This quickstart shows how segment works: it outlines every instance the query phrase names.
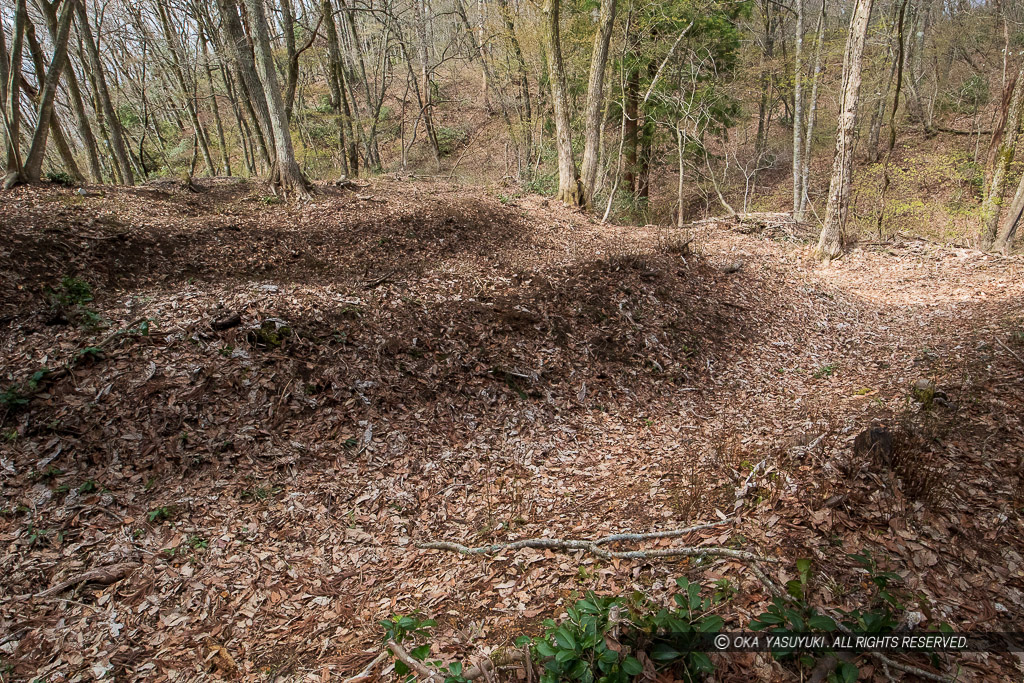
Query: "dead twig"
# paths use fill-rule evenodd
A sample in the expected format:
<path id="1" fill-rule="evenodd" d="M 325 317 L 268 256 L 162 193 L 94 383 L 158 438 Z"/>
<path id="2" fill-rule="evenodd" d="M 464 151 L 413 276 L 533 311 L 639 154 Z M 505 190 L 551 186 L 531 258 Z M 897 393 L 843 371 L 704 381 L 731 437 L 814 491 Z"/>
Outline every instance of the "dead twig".
<path id="1" fill-rule="evenodd" d="M 75 577 L 63 581 L 38 593 L 29 593 L 16 596 L 14 600 L 25 600 L 52 597 L 73 586 L 89 582 L 107 585 L 119 581 L 135 571 L 141 566 L 137 563 L 127 562 L 110 565 L 89 570 Z"/>
<path id="2" fill-rule="evenodd" d="M 342 683 L 357 683 L 370 677 L 373 669 L 382 661 L 387 657 L 388 651 L 385 649 L 380 652 L 364 669 L 357 674 L 349 678 L 343 680 Z"/>
<path id="3" fill-rule="evenodd" d="M 1018 361 L 1024 367 L 1024 359 L 1001 340 L 996 336 L 996 341 Z"/>
<path id="4" fill-rule="evenodd" d="M 733 520 L 729 519 L 679 529 L 646 533 L 629 533 L 615 534 L 597 539 L 530 538 L 512 542 L 475 547 L 470 547 L 454 542 L 436 542 L 418 543 L 415 547 L 426 550 L 443 550 L 468 555 L 492 554 L 528 548 L 567 551 L 583 550 L 603 559 L 651 559 L 688 556 L 716 556 L 748 561 L 779 562 L 776 558 L 764 557 L 750 552 L 716 546 L 691 546 L 651 550 L 613 551 L 602 549 L 602 545 L 618 542 L 639 542 L 647 540 L 680 537 L 697 531 L 722 525 Z"/>
<path id="5" fill-rule="evenodd" d="M 392 639 L 387 641 L 387 648 L 401 661 L 412 670 L 421 675 L 425 680 L 437 683 L 444 683 L 444 676 L 436 671 L 432 671 L 426 667 L 423 663 L 413 658 L 399 645 Z"/>

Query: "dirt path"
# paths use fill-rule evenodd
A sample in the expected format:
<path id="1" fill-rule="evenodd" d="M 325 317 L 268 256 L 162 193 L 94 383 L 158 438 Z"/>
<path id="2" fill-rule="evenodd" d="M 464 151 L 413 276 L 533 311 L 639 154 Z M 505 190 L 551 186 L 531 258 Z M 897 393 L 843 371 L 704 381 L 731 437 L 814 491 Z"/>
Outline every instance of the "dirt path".
<path id="1" fill-rule="evenodd" d="M 32 400 L 7 402 L 0 453 L 0 555 L 6 571 L 0 605 L 1 653 L 14 679 L 85 680 L 108 673 L 124 680 L 198 680 L 233 667 L 246 679 L 334 680 L 374 658 L 379 618 L 416 609 L 439 620 L 437 649 L 454 658 L 500 645 L 559 611 L 573 591 L 623 592 L 637 586 L 659 597 L 676 575 L 707 582 L 727 577 L 737 588 L 731 625 L 742 628 L 769 597 L 741 562 L 599 563 L 590 558 L 529 551 L 483 560 L 415 550 L 414 543 L 435 538 L 478 544 L 538 535 L 589 536 L 620 530 L 646 531 L 735 515 L 736 521 L 685 543 L 719 543 L 816 562 L 815 600 L 839 608 L 859 606 L 865 594 L 846 554 L 868 549 L 904 577 L 911 608 L 958 628 L 1022 630 L 1021 481 L 1024 324 L 1022 263 L 911 241 L 885 252 L 859 251 L 825 269 L 798 243 L 718 229 L 697 236 L 698 255 L 680 253 L 683 236 L 665 229 L 603 228 L 530 197 L 504 204 L 477 191 L 381 181 L 358 192 L 335 192 L 306 207 L 276 206 L 241 184 L 194 196 L 172 188 L 111 192 L 103 198 L 25 188 L 0 199 L 15 227 L 0 239 L 0 379 Z M 852 455 L 853 437 L 876 421 L 912 432 L 897 462 L 869 463 Z M 125 580 L 29 601 L 17 600 L 91 568 L 127 561 L 139 565 Z M 783 668 L 740 655 L 719 662 L 718 680 L 791 677 Z M 1016 659 L 968 655 L 962 680 L 1011 680 Z M 65 276 L 91 283 L 95 300 L 57 310 L 48 302 L 69 294 Z M 925 410 L 910 394 L 920 379 L 932 380 L 940 398 Z M 30 389 L 32 373 L 67 365 L 71 372 Z M 239 325 L 213 329 L 236 312 Z"/>

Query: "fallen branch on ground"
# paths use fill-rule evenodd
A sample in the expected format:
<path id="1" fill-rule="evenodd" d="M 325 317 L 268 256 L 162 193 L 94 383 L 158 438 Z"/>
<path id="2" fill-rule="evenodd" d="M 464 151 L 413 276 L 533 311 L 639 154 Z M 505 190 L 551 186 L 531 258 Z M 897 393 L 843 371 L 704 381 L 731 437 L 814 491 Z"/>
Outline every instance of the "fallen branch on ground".
<path id="1" fill-rule="evenodd" d="M 601 546 L 618 542 L 639 542 L 648 540 L 679 537 L 701 530 L 719 526 L 733 520 L 729 518 L 721 521 L 679 529 L 646 533 L 625 533 L 615 534 L 596 539 L 578 539 L 532 538 L 511 542 L 475 547 L 470 547 L 454 542 L 429 542 L 416 544 L 417 548 L 427 550 L 443 550 L 468 555 L 492 554 L 510 550 L 519 550 L 524 548 L 568 551 L 583 550 L 603 559 L 649 559 L 691 556 L 717 556 L 747 561 L 780 562 L 775 558 L 765 557 L 750 552 L 717 546 L 690 546 L 652 550 L 615 551 L 605 550 Z"/>
<path id="2" fill-rule="evenodd" d="M 45 598 L 54 596 L 73 586 L 89 582 L 107 585 L 123 579 L 141 566 L 137 563 L 125 562 L 92 569 L 74 577 L 61 582 L 38 593 L 29 593 L 16 596 L 15 600 L 26 600 L 36 598 Z"/>

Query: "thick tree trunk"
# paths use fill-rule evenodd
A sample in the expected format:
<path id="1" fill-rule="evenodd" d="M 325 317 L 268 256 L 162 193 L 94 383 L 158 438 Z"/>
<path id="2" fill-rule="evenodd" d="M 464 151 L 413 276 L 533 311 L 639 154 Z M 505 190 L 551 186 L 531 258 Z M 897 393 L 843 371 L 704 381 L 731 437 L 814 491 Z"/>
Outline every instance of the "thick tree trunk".
<path id="1" fill-rule="evenodd" d="M 1020 222 L 1024 208 L 1024 175 L 1022 175 L 1012 203 L 999 232 L 993 245 L 993 250 L 1007 254 L 1011 250 L 1016 232 Z"/>
<path id="2" fill-rule="evenodd" d="M 545 16 L 545 35 L 547 46 L 551 56 L 549 78 L 554 110 L 556 134 L 556 146 L 558 154 L 559 184 L 557 199 L 568 205 L 579 206 L 583 204 L 583 194 L 573 154 L 570 122 L 567 99 L 564 66 L 561 50 L 559 23 L 559 0 L 545 0 L 542 10 Z"/>
<path id="3" fill-rule="evenodd" d="M 598 168 L 600 135 L 603 124 L 601 116 L 604 98 L 605 69 L 607 62 L 611 35 L 615 19 L 616 0 L 601 0 L 601 4 L 598 29 L 594 37 L 586 104 L 583 159 L 582 160 L 582 178 L 584 203 L 588 210 L 592 208 Z"/>
<path id="4" fill-rule="evenodd" d="M 285 193 L 293 192 L 301 197 L 310 197 L 308 182 L 296 162 L 286 112 L 270 45 L 269 30 L 264 8 L 263 0 L 245 0 L 253 37 L 256 68 L 260 79 L 268 108 L 276 155 L 275 174 L 271 181 Z"/>
<path id="5" fill-rule="evenodd" d="M 225 47 L 238 75 L 239 94 L 256 128 L 254 132 L 258 145 L 266 163 L 272 166 L 277 152 L 273 147 L 274 140 L 267 101 L 256 68 L 253 53 L 245 37 L 238 12 L 239 8 L 235 0 L 217 0 L 220 13 Z"/>
<path id="6" fill-rule="evenodd" d="M 98 106 L 102 108 L 107 123 L 110 145 L 117 162 L 121 169 L 123 180 L 127 185 L 134 185 L 135 181 L 131 163 L 127 153 L 124 141 L 122 127 L 114 109 L 107 86 L 98 46 L 93 35 L 83 2 L 74 3 L 80 35 L 84 42 L 91 69 L 98 100 Z"/>
<path id="7" fill-rule="evenodd" d="M 837 257 L 842 250 L 843 234 L 848 212 L 852 174 L 853 148 L 862 76 L 863 53 L 872 6 L 872 0 L 857 0 L 851 20 L 844 60 L 844 74 L 832 175 L 824 224 L 819 241 L 818 250 L 821 257 L 828 260 Z"/>
<path id="8" fill-rule="evenodd" d="M 23 172 L 24 179 L 28 182 L 37 182 L 41 180 L 42 167 L 48 136 L 54 116 L 54 107 L 57 88 L 67 60 L 67 48 L 72 17 L 72 6 L 79 0 L 65 0 L 65 5 L 61 13 L 54 50 L 49 67 L 45 72 L 45 79 L 39 74 L 42 84 L 37 113 L 37 121 L 28 155 L 25 161 Z"/>
<path id="9" fill-rule="evenodd" d="M 1024 107 L 1024 61 L 1016 77 L 1003 129 L 998 141 L 993 150 L 991 175 L 981 207 L 982 224 L 981 228 L 980 243 L 983 248 L 989 248 L 997 236 L 1000 213 L 1007 177 L 1013 159 Z"/>

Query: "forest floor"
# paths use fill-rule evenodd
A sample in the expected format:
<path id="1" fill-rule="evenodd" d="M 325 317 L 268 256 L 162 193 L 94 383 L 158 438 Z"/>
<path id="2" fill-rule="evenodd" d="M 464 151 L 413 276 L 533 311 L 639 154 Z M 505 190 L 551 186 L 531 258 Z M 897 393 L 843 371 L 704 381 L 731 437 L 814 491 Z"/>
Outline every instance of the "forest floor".
<path id="1" fill-rule="evenodd" d="M 724 545 L 786 560 L 763 568 L 779 582 L 794 578 L 797 558 L 812 558 L 811 602 L 839 609 L 871 606 L 877 595 L 849 554 L 866 551 L 901 578 L 896 589 L 909 610 L 959 630 L 1024 631 L 1024 306 L 1024 262 L 917 240 L 861 247 L 828 266 L 819 265 L 805 242 L 779 228 L 750 235 L 723 225 L 696 230 L 604 226 L 533 196 L 512 199 L 447 185 L 379 180 L 359 189 L 325 189 L 312 204 L 281 204 L 243 183 L 215 181 L 196 194 L 171 184 L 80 195 L 71 189 L 21 188 L 0 197 L 0 478 L 0 676 L 4 680 L 200 680 L 208 677 L 335 681 L 361 670 L 381 649 L 380 619 L 417 610 L 438 620 L 434 650 L 446 658 L 475 657 L 532 632 L 584 590 L 621 594 L 637 588 L 664 600 L 676 577 L 731 586 L 727 628 L 744 629 L 772 597 L 744 562 L 724 558 L 605 562 L 588 555 L 529 550 L 473 558 L 415 548 L 420 541 L 447 540 L 473 545 L 544 535 L 567 538 L 668 529 L 727 518 L 725 524 L 659 545 Z M 1022 665 L 1013 654 L 967 654 L 903 661 L 970 681 L 1020 680 Z M 796 670 L 754 654 L 715 655 L 717 681 L 800 680 Z M 902 431 L 890 458 L 855 453 L 853 439 L 874 423 Z M 865 659 L 860 680 L 885 680 L 876 660 Z M 107 567 L 116 575 L 80 586 L 84 571 Z"/>

